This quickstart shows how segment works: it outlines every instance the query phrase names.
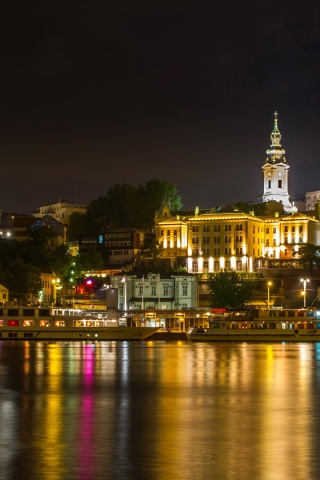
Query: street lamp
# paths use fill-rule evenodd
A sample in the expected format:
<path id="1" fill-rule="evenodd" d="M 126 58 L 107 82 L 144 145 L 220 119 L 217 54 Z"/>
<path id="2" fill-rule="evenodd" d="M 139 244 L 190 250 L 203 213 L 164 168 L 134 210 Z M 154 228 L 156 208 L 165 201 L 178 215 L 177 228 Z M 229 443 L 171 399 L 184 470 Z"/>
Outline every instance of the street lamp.
<path id="1" fill-rule="evenodd" d="M 272 286 L 272 282 L 270 281 L 267 282 L 268 293 L 267 308 L 269 311 L 270 309 L 270 286 Z"/>
<path id="2" fill-rule="evenodd" d="M 303 282 L 303 288 L 304 304 L 304 308 L 306 308 L 306 285 L 308 281 L 309 283 L 309 279 L 308 278 L 306 279 L 301 279 L 301 282 Z"/>

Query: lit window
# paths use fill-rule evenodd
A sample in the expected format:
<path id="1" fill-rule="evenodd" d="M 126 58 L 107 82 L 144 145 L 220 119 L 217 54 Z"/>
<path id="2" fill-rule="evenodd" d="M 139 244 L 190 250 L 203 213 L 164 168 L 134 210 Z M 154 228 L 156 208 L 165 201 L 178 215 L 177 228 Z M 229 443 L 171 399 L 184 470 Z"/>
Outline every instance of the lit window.
<path id="1" fill-rule="evenodd" d="M 54 326 L 57 327 L 65 327 L 65 321 L 63 320 L 57 320 L 54 322 Z"/>
<path id="2" fill-rule="evenodd" d="M 34 321 L 32 320 L 23 320 L 23 326 L 26 327 L 30 327 L 34 325 Z"/>

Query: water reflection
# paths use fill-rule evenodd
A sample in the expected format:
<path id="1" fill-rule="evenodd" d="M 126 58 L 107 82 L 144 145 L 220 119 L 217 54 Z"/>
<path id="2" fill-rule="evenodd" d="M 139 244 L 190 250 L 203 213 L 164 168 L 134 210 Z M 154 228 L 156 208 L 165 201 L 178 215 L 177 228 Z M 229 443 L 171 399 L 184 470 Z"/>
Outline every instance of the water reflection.
<path id="1" fill-rule="evenodd" d="M 204 344 L 148 342 L 138 343 L 122 342 L 80 343 L 2 342 L 0 346 L 0 479 L 11 480 L 21 478 L 34 480 L 91 479 L 212 479 L 316 479 L 318 467 L 319 382 L 320 344 L 269 344 L 223 343 Z"/>

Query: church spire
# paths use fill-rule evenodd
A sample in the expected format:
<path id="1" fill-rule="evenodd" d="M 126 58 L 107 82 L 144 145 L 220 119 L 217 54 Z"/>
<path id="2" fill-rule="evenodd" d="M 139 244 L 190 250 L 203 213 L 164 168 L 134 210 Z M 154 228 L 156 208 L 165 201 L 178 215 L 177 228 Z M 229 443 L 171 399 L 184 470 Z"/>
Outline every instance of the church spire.
<path id="1" fill-rule="evenodd" d="M 266 152 L 268 156 L 266 160 L 267 163 L 277 164 L 278 163 L 286 163 L 285 150 L 281 146 L 281 136 L 280 132 L 278 128 L 278 113 L 279 112 L 275 111 L 274 116 L 274 128 L 270 136 L 271 142 L 270 148 Z"/>
<path id="2" fill-rule="evenodd" d="M 278 113 L 274 112 L 274 127 L 270 137 L 271 141 L 270 148 L 266 151 L 267 155 L 266 162 L 262 168 L 264 173 L 264 187 L 263 202 L 269 202 L 273 200 L 282 203 L 284 212 L 291 212 L 296 211 L 296 207 L 290 203 L 288 189 L 288 177 L 289 165 L 287 165 L 285 157 L 285 151 L 281 145 L 281 135 L 278 126 Z"/>

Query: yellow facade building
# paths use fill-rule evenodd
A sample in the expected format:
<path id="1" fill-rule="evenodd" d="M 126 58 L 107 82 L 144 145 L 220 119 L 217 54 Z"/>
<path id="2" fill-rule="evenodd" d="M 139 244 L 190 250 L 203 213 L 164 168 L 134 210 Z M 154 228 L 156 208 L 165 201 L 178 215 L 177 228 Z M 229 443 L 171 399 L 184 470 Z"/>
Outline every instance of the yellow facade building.
<path id="1" fill-rule="evenodd" d="M 176 264 L 186 266 L 188 273 L 213 273 L 225 269 L 232 269 L 239 272 L 250 273 L 254 272 L 259 268 L 272 265 L 281 267 L 283 262 L 293 268 L 297 267 L 299 245 L 308 243 L 320 244 L 320 222 L 315 218 L 296 212 L 289 214 L 281 214 L 277 212 L 272 216 L 257 216 L 237 211 L 231 211 L 227 213 L 211 212 L 200 212 L 197 208 L 193 214 L 172 212 L 166 202 L 156 216 L 155 223 L 156 239 L 162 247 L 162 257 L 174 257 Z"/>

